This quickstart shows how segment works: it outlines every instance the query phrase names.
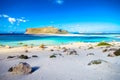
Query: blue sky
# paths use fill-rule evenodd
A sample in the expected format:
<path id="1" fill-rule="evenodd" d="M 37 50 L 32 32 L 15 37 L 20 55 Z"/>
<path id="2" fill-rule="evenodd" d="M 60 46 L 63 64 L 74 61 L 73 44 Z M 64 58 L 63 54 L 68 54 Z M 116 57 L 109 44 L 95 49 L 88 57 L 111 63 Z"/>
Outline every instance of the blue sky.
<path id="1" fill-rule="evenodd" d="M 120 32 L 120 0 L 0 0 L 0 32 L 23 32 L 27 29 L 26 28 L 32 27 L 36 27 L 53 26 L 63 29 L 73 32 Z"/>

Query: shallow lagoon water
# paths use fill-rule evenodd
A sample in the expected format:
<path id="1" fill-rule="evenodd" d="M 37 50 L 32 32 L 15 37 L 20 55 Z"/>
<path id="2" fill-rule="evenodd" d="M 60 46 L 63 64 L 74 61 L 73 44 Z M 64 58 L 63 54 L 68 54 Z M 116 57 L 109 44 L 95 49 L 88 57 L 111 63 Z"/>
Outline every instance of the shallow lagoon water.
<path id="1" fill-rule="evenodd" d="M 106 41 L 107 42 L 116 41 L 120 42 L 120 37 L 118 37 L 120 34 L 99 34 L 101 35 L 97 34 L 98 35 L 94 34 L 84 34 L 80 35 L 82 34 L 77 34 L 77 36 L 75 35 L 70 36 L 66 36 L 62 35 L 64 36 L 50 35 L 43 35 L 45 36 L 37 35 L 30 35 L 23 34 L 19 35 L 0 35 L 0 44 L 3 45 L 18 46 L 22 46 L 26 44 L 29 45 L 34 45 L 36 46 L 41 44 L 50 45 L 58 45 L 71 43 L 76 42 L 93 42 L 91 43 L 96 42 Z"/>

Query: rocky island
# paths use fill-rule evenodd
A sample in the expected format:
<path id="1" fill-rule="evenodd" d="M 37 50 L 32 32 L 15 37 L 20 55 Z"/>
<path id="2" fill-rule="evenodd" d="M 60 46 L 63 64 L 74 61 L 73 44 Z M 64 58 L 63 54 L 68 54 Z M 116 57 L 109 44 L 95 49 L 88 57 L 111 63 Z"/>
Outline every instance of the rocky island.
<path id="1" fill-rule="evenodd" d="M 25 33 L 28 34 L 68 34 L 69 32 L 65 30 L 60 29 L 53 27 L 49 26 L 49 27 L 35 28 L 28 28 Z"/>

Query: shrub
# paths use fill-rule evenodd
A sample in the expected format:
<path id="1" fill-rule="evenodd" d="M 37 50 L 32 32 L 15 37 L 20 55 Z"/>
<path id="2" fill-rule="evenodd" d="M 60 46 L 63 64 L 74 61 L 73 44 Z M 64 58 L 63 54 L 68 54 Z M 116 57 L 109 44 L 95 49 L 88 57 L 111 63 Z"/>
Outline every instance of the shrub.
<path id="1" fill-rule="evenodd" d="M 88 64 L 88 65 L 97 64 L 95 65 L 100 64 L 102 63 L 102 60 L 94 60 L 89 63 Z"/>
<path id="2" fill-rule="evenodd" d="M 105 42 L 101 42 L 96 45 L 98 46 L 111 46 L 111 44 Z"/>
<path id="3" fill-rule="evenodd" d="M 54 54 L 49 57 L 51 58 L 56 58 L 56 55 Z"/>

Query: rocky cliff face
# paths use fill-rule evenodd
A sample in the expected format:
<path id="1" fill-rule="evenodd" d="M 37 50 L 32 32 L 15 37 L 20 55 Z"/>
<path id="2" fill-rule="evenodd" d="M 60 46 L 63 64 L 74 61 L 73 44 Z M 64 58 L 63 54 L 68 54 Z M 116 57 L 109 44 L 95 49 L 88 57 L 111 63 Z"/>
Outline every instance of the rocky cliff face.
<path id="1" fill-rule="evenodd" d="M 59 29 L 58 28 L 50 27 L 44 27 L 42 28 L 28 28 L 25 33 L 28 34 L 68 34 L 68 31 Z"/>

